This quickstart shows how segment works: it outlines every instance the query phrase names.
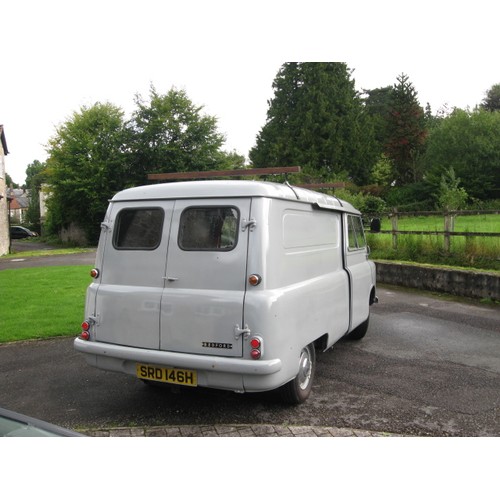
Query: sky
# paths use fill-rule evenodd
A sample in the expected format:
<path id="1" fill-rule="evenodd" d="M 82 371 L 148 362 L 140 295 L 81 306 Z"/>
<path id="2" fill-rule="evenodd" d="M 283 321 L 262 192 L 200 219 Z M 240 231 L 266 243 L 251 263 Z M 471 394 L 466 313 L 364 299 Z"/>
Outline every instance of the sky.
<path id="1" fill-rule="evenodd" d="M 394 84 L 398 75 L 405 72 L 413 84 L 423 108 L 428 102 L 435 113 L 442 106 L 472 108 L 481 102 L 489 88 L 500 81 L 500 49 L 495 1 L 480 0 L 470 3 L 422 0 L 418 3 L 392 0 L 345 2 L 313 0 L 307 1 L 255 0 L 251 2 L 232 0 L 162 0 L 88 0 L 84 2 L 65 0 L 17 0 L 0 6 L 0 122 L 4 127 L 9 153 L 6 159 L 6 170 L 15 183 L 24 183 L 26 167 L 35 160 L 45 161 L 47 141 L 56 134 L 56 129 L 83 106 L 90 106 L 97 102 L 109 102 L 122 108 L 127 119 L 135 107 L 133 97 L 137 94 L 147 98 L 151 84 L 162 94 L 174 87 L 185 91 L 194 104 L 203 107 L 203 112 L 218 118 L 218 129 L 227 139 L 223 149 L 247 156 L 265 122 L 269 99 L 273 96 L 272 83 L 281 65 L 290 61 L 344 61 L 351 68 L 357 90 L 370 89 Z"/>

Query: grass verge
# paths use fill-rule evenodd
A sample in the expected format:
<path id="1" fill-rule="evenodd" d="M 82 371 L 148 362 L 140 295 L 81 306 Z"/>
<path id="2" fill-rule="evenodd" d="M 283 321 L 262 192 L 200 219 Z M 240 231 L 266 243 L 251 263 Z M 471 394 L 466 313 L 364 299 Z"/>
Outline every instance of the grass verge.
<path id="1" fill-rule="evenodd" d="M 43 267 L 1 270 L 0 275 L 0 343 L 23 340 L 47 338 L 59 336 L 76 335 L 80 332 L 80 326 L 83 316 L 86 289 L 91 281 L 88 270 L 88 266 L 52 266 Z"/>

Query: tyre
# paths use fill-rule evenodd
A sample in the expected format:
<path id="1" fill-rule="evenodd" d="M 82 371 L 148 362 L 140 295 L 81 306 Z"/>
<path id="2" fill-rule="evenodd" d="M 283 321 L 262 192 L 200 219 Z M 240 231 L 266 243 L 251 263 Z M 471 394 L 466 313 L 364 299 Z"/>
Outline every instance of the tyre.
<path id="1" fill-rule="evenodd" d="M 297 376 L 292 380 L 280 388 L 280 395 L 284 402 L 295 404 L 302 403 L 307 400 L 312 390 L 312 386 L 316 367 L 316 360 L 314 344 L 311 344 L 303 348 L 300 354 L 299 369 Z"/>
<path id="2" fill-rule="evenodd" d="M 368 329 L 369 323 L 369 317 L 351 332 L 348 334 L 346 338 L 350 340 L 359 340 L 363 338 L 366 334 Z"/>

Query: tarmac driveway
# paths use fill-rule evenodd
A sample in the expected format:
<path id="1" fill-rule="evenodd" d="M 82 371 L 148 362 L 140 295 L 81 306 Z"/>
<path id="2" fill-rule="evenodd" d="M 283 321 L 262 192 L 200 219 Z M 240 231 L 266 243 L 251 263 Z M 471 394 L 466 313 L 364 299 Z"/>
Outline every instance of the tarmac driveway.
<path id="1" fill-rule="evenodd" d="M 0 258 L 0 270 L 5 269 L 59 265 L 86 265 L 93 266 L 95 262 L 95 249 L 89 249 L 88 252 L 74 254 L 52 255 L 29 257 L 15 256 L 19 252 L 29 252 L 41 250 L 52 250 L 57 248 L 40 242 L 23 239 L 19 239 L 11 241 L 11 255 Z"/>
<path id="2" fill-rule="evenodd" d="M 0 344 L 0 406 L 69 428 L 138 427 L 191 425 L 271 425 L 326 426 L 421 436 L 500 436 L 500 308 L 483 306 L 476 303 L 445 300 L 433 295 L 380 286 L 378 294 L 381 302 L 373 306 L 368 336 L 358 342 L 341 341 L 332 349 L 319 355 L 313 395 L 303 405 L 291 406 L 279 402 L 273 394 L 238 394 L 201 388 L 173 390 L 149 387 L 136 378 L 117 373 L 106 372 L 87 366 L 82 355 L 73 350 L 73 337 L 34 342 Z M 94 253 L 81 256 L 41 257 L 19 262 L 14 259 L 0 259 L 1 265 L 51 265 L 58 261 L 93 263 Z"/>

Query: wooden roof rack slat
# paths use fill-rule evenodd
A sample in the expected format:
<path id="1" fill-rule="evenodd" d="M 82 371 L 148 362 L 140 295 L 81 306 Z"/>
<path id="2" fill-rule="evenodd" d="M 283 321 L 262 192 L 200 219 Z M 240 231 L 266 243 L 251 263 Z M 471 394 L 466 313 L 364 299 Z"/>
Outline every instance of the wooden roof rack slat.
<path id="1" fill-rule="evenodd" d="M 163 180 L 204 179 L 219 177 L 249 176 L 272 175 L 292 173 L 297 173 L 301 170 L 299 166 L 294 166 L 290 167 L 277 167 L 261 168 L 247 169 L 225 170 L 208 171 L 186 172 L 148 174 L 148 180 Z"/>
<path id="2" fill-rule="evenodd" d="M 320 183 L 302 184 L 298 184 L 295 186 L 307 189 L 328 189 L 341 188 L 345 188 L 345 182 L 338 182 L 336 183 Z"/>

